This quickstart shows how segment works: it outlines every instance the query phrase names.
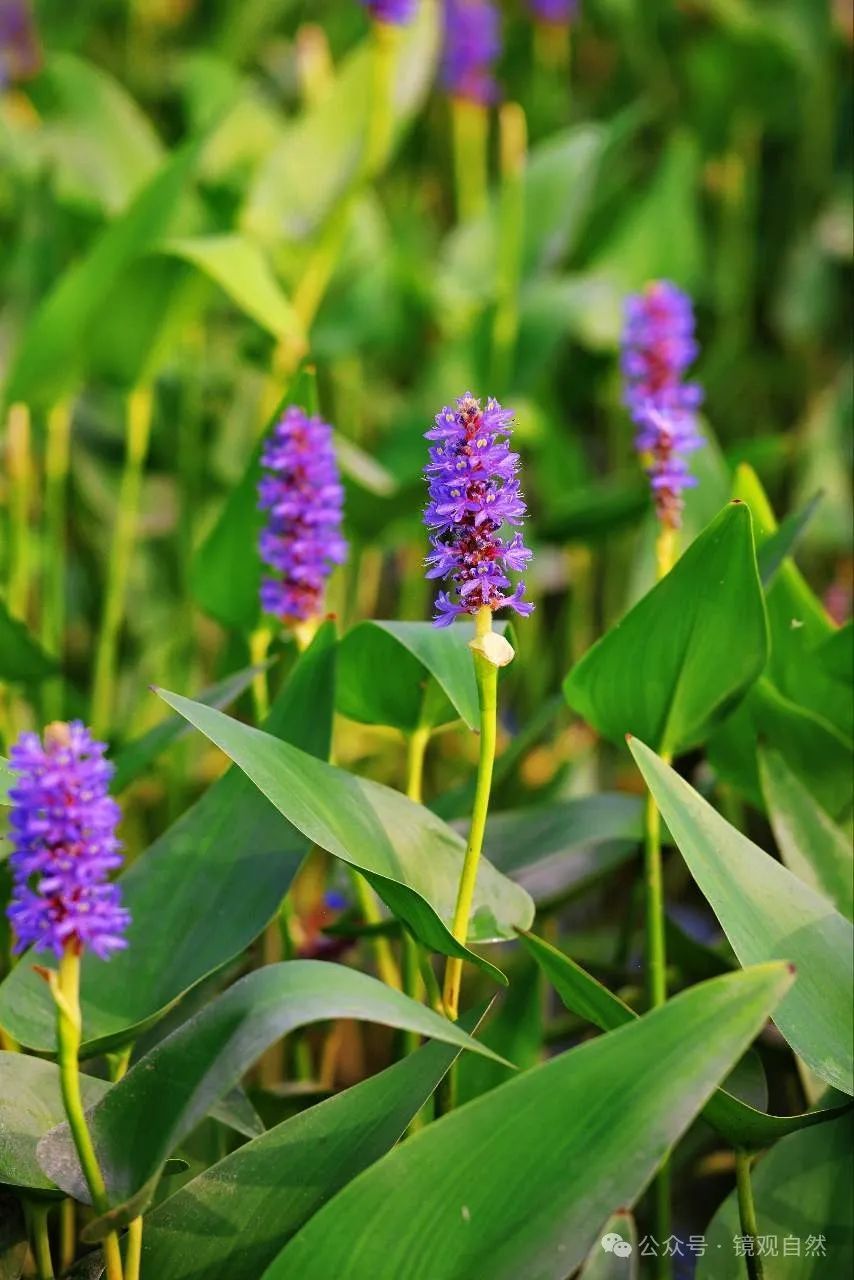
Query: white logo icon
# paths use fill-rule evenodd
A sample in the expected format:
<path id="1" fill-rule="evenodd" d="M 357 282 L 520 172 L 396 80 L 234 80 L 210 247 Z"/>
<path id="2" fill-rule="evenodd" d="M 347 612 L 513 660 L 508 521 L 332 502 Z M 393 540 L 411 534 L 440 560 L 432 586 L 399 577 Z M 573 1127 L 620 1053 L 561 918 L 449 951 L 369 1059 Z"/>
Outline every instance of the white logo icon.
<path id="1" fill-rule="evenodd" d="M 632 1245 L 621 1237 L 618 1233 L 610 1232 L 605 1235 L 601 1240 L 602 1248 L 607 1252 L 611 1252 L 616 1256 L 622 1258 L 628 1258 L 632 1253 Z"/>

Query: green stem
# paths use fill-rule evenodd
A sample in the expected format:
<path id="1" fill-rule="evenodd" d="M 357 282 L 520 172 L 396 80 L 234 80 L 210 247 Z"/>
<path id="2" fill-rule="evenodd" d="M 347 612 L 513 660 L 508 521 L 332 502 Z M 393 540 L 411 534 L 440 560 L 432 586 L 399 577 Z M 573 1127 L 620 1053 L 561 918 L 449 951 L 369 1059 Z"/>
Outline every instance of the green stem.
<path id="1" fill-rule="evenodd" d="M 378 972 L 383 982 L 397 990 L 402 990 L 402 980 L 389 939 L 381 935 L 374 935 L 371 940 Z M 366 924 L 377 925 L 382 923 L 382 916 L 376 899 L 370 886 L 361 874 L 354 868 L 350 868 L 352 884 L 360 912 Z"/>
<path id="2" fill-rule="evenodd" d="M 67 1198 L 62 1201 L 60 1208 L 60 1272 L 63 1273 L 70 1269 L 75 1259 L 76 1251 L 76 1205 L 72 1199 Z"/>
<path id="3" fill-rule="evenodd" d="M 493 773 L 497 735 L 497 690 L 498 668 L 475 649 L 474 658 L 480 713 L 480 742 L 478 770 L 471 823 L 452 925 L 454 939 L 464 945 L 466 940 L 485 828 Z M 457 1020 L 463 960 L 459 957 L 449 957 L 446 963 L 443 996 L 446 1012 L 449 1018 Z M 476 639 L 481 640 L 492 628 L 492 611 L 485 605 L 476 616 Z"/>
<path id="4" fill-rule="evenodd" d="M 66 538 L 67 490 L 70 450 L 71 405 L 62 401 L 51 409 L 47 417 L 47 441 L 44 482 L 45 548 L 41 640 L 46 651 L 62 663 L 65 626 Z M 63 694 L 62 682 L 60 677 L 45 683 L 43 693 L 45 722 L 61 717 Z"/>
<path id="5" fill-rule="evenodd" d="M 10 614 L 22 620 L 26 619 L 29 600 L 30 580 L 30 558 L 31 542 L 29 524 L 33 487 L 30 416 L 28 406 L 19 403 L 11 406 L 8 413 L 7 471 L 9 486 L 9 554 L 8 605 Z"/>
<path id="6" fill-rule="evenodd" d="M 58 977 L 54 991 L 58 1009 L 57 1035 L 61 1090 L 65 1112 L 80 1163 L 96 1213 L 101 1217 L 108 1212 L 109 1204 L 106 1187 L 86 1121 L 81 1091 L 78 1056 L 81 1042 L 82 1026 L 79 997 L 80 957 L 74 943 L 67 945 L 60 960 Z M 124 1280 L 117 1234 L 111 1231 L 102 1242 L 107 1280 Z"/>
<path id="7" fill-rule="evenodd" d="M 458 222 L 464 222 L 479 216 L 486 211 L 488 188 L 488 146 L 489 116 L 486 106 L 461 98 L 454 98 L 451 104 L 456 207 Z"/>
<path id="8" fill-rule="evenodd" d="M 124 1280 L 139 1280 L 142 1250 L 143 1228 L 143 1217 L 136 1217 L 128 1225 L 125 1242 Z"/>
<path id="9" fill-rule="evenodd" d="M 518 304 L 524 222 L 524 175 L 527 140 L 526 120 L 522 109 L 517 103 L 506 103 L 499 112 L 499 144 L 501 179 L 497 273 L 498 297 L 493 321 L 492 342 L 492 384 L 498 395 L 507 386 L 518 332 Z"/>
<path id="10" fill-rule="evenodd" d="M 421 726 L 409 734 L 407 738 L 407 745 L 406 794 L 408 798 L 419 804 L 423 802 L 423 777 L 425 754 L 431 735 L 431 729 L 426 726 Z"/>
<path id="11" fill-rule="evenodd" d="M 373 79 L 371 107 L 368 125 L 366 146 L 363 161 L 363 176 L 369 181 L 378 175 L 385 166 L 391 147 L 394 121 L 393 102 L 397 56 L 401 29 L 393 24 L 374 22 L 372 40 Z"/>
<path id="12" fill-rule="evenodd" d="M 24 1204 L 31 1246 L 35 1261 L 38 1280 L 54 1280 L 54 1274 L 48 1227 L 48 1217 L 51 1205 L 47 1202 L 30 1200 Z"/>
<path id="13" fill-rule="evenodd" d="M 136 533 L 143 469 L 148 450 L 153 408 L 153 393 L 150 387 L 136 388 L 128 397 L 126 452 L 119 492 L 116 522 L 110 554 L 104 605 L 96 652 L 91 717 L 92 728 L 96 736 L 104 736 L 108 728 L 113 705 L 119 632 L 123 618 L 128 580 Z"/>
<path id="14" fill-rule="evenodd" d="M 753 1253 L 747 1253 L 745 1259 L 749 1280 L 764 1280 L 764 1268 L 762 1260 L 758 1255 L 758 1227 L 750 1175 L 751 1157 L 746 1151 L 736 1151 L 736 1176 L 739 1213 L 742 1236 L 750 1238 L 753 1242 Z"/>

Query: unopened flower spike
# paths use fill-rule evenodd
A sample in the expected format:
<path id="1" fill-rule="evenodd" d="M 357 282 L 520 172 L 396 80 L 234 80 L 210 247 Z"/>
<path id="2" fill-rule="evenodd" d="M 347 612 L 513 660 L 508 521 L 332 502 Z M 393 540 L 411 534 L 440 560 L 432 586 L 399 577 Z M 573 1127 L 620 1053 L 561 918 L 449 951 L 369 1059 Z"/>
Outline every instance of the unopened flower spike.
<path id="1" fill-rule="evenodd" d="M 290 406 L 270 433 L 260 457 L 264 472 L 259 485 L 259 507 L 267 513 L 267 524 L 260 536 L 259 551 L 263 561 L 273 573 L 262 580 L 261 603 L 265 612 L 293 625 L 318 617 L 322 611 L 325 585 L 334 565 L 344 563 L 347 547 L 341 533 L 344 496 L 335 455 L 331 426 L 297 406 Z"/>
<path id="2" fill-rule="evenodd" d="M 519 455 L 509 448 L 512 414 L 491 397 L 484 406 L 469 392 L 437 414 L 434 427 L 425 435 L 432 442 L 425 474 L 429 487 L 429 501 L 423 517 L 431 535 L 432 550 L 426 561 L 428 579 L 445 579 L 451 586 L 437 595 L 435 625 L 444 627 L 463 614 L 476 615 L 485 607 L 492 611 L 508 606 L 523 616 L 530 614 L 534 605 L 524 600 L 525 584 L 519 581 L 513 589 L 507 572 L 523 572 L 532 554 L 523 543 L 521 528 L 527 510 L 518 481 Z M 502 538 L 501 530 L 508 525 L 514 532 Z"/>
<path id="3" fill-rule="evenodd" d="M 80 721 L 48 725 L 42 739 L 35 733 L 23 733 L 10 750 L 10 764 L 15 780 L 9 794 L 12 804 L 10 819 L 13 851 L 10 860 L 13 885 L 8 914 L 14 933 L 16 953 L 30 946 L 52 950 L 60 957 L 68 947 L 79 953 L 88 948 L 103 959 L 127 945 L 124 936 L 130 917 L 122 906 L 120 888 L 107 877 L 121 864 L 120 845 L 115 833 L 121 810 L 107 792 L 114 767 L 104 758 L 106 746 L 94 739 Z"/>
<path id="4" fill-rule="evenodd" d="M 443 84 L 452 96 L 484 105 L 492 104 L 498 97 L 498 87 L 494 74 L 494 66 L 502 50 L 500 13 L 491 0 L 446 0 L 444 7 L 445 28 L 442 73 Z"/>
<path id="5" fill-rule="evenodd" d="M 363 5 L 374 20 L 390 25 L 402 26 L 408 24 L 414 16 L 417 6 L 417 0 L 360 0 Z"/>
<path id="6" fill-rule="evenodd" d="M 704 444 L 697 425 L 696 411 L 702 401 L 702 389 L 696 384 L 682 379 L 699 351 L 694 336 L 694 315 L 690 297 L 668 281 L 650 282 L 643 293 L 627 298 L 623 336 L 622 363 L 625 403 L 637 427 L 636 446 L 646 460 L 658 518 L 664 528 L 678 529 L 681 523 L 684 490 L 697 484 L 689 469 L 686 455 Z"/>

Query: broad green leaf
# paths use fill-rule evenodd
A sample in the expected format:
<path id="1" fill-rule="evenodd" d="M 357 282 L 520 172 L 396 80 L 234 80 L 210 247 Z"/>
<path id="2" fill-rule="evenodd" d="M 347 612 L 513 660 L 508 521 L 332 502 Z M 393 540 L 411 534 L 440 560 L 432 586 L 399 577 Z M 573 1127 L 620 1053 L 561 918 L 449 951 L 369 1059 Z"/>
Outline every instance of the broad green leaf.
<path id="1" fill-rule="evenodd" d="M 204 1275 L 205 1280 L 256 1280 L 286 1242 L 332 1195 L 391 1148 L 441 1080 L 459 1050 L 434 1042 L 367 1080 L 279 1124 L 195 1178 L 146 1217 L 143 1250 L 143 1275 L 156 1275 L 159 1280 L 186 1280 Z M 213 1219 L 219 1224 L 214 1232 L 209 1229 Z"/>
<path id="2" fill-rule="evenodd" d="M 144 772 L 155 758 L 189 731 L 185 720 L 176 714 L 164 718 L 141 736 L 123 745 L 114 759 L 115 772 L 110 788 L 117 794 Z M 248 667 L 231 675 L 200 693 L 198 700 L 204 704 L 223 708 L 235 701 L 244 690 L 248 688 L 256 674 L 263 671 L 264 667 Z"/>
<path id="3" fill-rule="evenodd" d="M 840 1114 L 840 1107 L 830 1107 L 788 1116 L 772 1115 L 744 1099 L 741 1088 L 735 1095 L 736 1080 L 734 1075 L 716 1090 L 703 1109 L 702 1115 L 731 1146 L 761 1149 L 782 1137 L 799 1129 L 822 1123 Z M 532 934 L 524 934 L 523 941 L 567 1008 L 606 1032 L 636 1020 L 638 1014 L 573 960 L 548 943 Z"/>
<path id="4" fill-rule="evenodd" d="M 408 733 L 422 726 L 437 727 L 461 717 L 475 731 L 480 723 L 472 653 L 467 644 L 474 636 L 474 625 L 468 622 L 441 629 L 425 622 L 368 621 L 356 625 L 339 644 L 337 709 L 350 718 L 364 723 L 389 725 Z M 503 635 L 507 624 L 497 624 Z"/>
<path id="5" fill-rule="evenodd" d="M 259 601 L 262 567 L 257 548 L 264 518 L 258 507 L 258 484 L 261 476 L 260 457 L 263 440 L 253 451 L 243 476 L 230 490 L 219 518 L 193 558 L 190 582 L 193 595 L 202 609 L 226 626 L 249 631 L 258 623 L 260 607 Z M 286 405 L 296 405 L 309 412 L 314 412 L 315 381 L 313 373 L 303 369 L 296 375 L 272 418 L 270 426 L 277 420 Z"/>
<path id="6" fill-rule="evenodd" d="M 493 1056 L 456 1024 L 368 975 L 341 965 L 315 960 L 296 960 L 262 967 L 237 982 L 140 1059 L 88 1114 L 90 1127 L 111 1203 L 111 1212 L 88 1237 L 100 1238 L 111 1223 L 123 1224 L 147 1207 L 167 1157 L 269 1045 L 294 1029 L 323 1019 L 356 1018 L 416 1032 L 452 1045 Z M 42 1168 L 63 1190 L 86 1203 L 90 1199 L 67 1125 L 60 1125 L 39 1143 L 38 1158 Z"/>
<path id="7" fill-rule="evenodd" d="M 88 954 L 83 961 L 82 999 L 85 1049 L 89 1054 L 131 1040 L 194 985 L 241 953 L 258 935 L 276 911 L 308 847 L 305 838 L 291 827 L 238 770 L 228 771 L 120 877 L 125 901 L 132 915 L 128 948 L 105 963 Z M 323 756 L 328 752 L 334 679 L 334 637 L 331 625 L 323 629 L 298 664 L 271 712 L 268 728 Z M 45 983 L 32 971 L 32 957 L 26 954 L 0 986 L 0 1023 L 22 1044 L 43 1052 L 52 1052 L 55 1042 L 55 1010 Z M 50 956 L 41 956 L 42 963 L 55 964 Z"/>
<path id="8" fill-rule="evenodd" d="M 544 1012 L 539 971 L 524 952 L 518 952 L 513 956 L 509 987 L 497 996 L 479 1032 L 480 1041 L 504 1059 L 504 1064 L 480 1055 L 465 1055 L 456 1068 L 456 1085 L 455 1106 L 459 1106 L 497 1087 L 514 1076 L 517 1070 L 525 1070 L 539 1063 L 543 1058 Z"/>
<path id="9" fill-rule="evenodd" d="M 778 1028 L 815 1074 L 842 1091 L 853 1094 L 852 1047 L 854 1040 L 854 1014 L 850 997 L 851 974 L 854 963 L 854 929 L 828 902 L 729 824 L 681 778 L 640 741 L 632 740 L 630 748 L 668 827 L 693 876 L 715 912 L 743 966 L 774 959 L 787 960 L 796 967 L 796 982 L 774 1015 Z"/>
<path id="10" fill-rule="evenodd" d="M 639 1280 L 639 1262 L 637 1232 L 632 1214 L 625 1210 L 621 1210 L 610 1216 L 602 1229 L 600 1238 L 595 1241 L 579 1274 L 579 1280 Z"/>
<path id="11" fill-rule="evenodd" d="M 56 1126 L 64 1122 L 65 1114 L 61 1095 L 59 1069 L 54 1063 L 17 1052 L 0 1051 L 0 1183 L 39 1192 L 59 1194 L 56 1184 L 45 1175 L 36 1158 L 36 1148 L 40 1139 Z M 98 1102 L 109 1088 L 108 1082 L 81 1074 L 81 1089 L 86 1108 Z"/>
<path id="12" fill-rule="evenodd" d="M 637 849 L 643 836 L 643 801 L 641 797 L 615 792 L 566 799 L 550 805 L 518 809 L 490 815 L 487 821 L 484 848 L 492 864 L 523 886 L 540 906 L 579 892 L 627 861 Z"/>
<path id="13" fill-rule="evenodd" d="M 757 561 L 763 585 L 767 589 L 773 581 L 778 570 L 797 545 L 822 498 L 820 491 L 802 508 L 788 516 L 774 532 L 764 539 L 757 549 Z"/>
<path id="14" fill-rule="evenodd" d="M 811 794 L 786 764 L 784 758 L 774 750 L 759 748 L 759 764 L 763 793 L 770 822 L 783 861 L 797 876 L 834 903 L 840 912 L 850 918 L 854 912 L 854 858 L 850 840 L 817 803 Z"/>
<path id="15" fill-rule="evenodd" d="M 30 634 L 24 623 L 12 617 L 1 600 L 0 602 L 0 680 L 14 682 L 40 681 L 56 673 L 56 662 L 45 653 L 37 642 Z"/>
<path id="16" fill-rule="evenodd" d="M 197 158 L 198 143 L 191 143 L 178 150 L 151 179 L 123 214 L 107 226 L 88 253 L 65 272 L 35 312 L 11 361 L 6 390 L 7 403 L 20 399 L 31 404 L 50 405 L 69 392 L 86 372 L 87 338 L 104 318 L 104 309 L 113 288 L 126 269 L 167 234 Z"/>
<path id="17" fill-rule="evenodd" d="M 462 955 L 501 979 L 498 971 L 455 941 L 447 924 L 452 918 L 464 853 L 463 840 L 430 811 L 387 787 L 326 764 L 285 743 L 210 708 L 161 690 L 160 696 L 219 746 L 306 838 L 361 871 L 390 908 L 427 947 L 446 955 Z M 526 892 L 499 873 L 484 858 L 479 869 L 468 935 L 468 943 L 484 943 L 513 937 L 515 929 L 528 927 L 533 917 L 533 904 Z"/>
<path id="18" fill-rule="evenodd" d="M 749 510 L 738 502 L 727 507 L 688 548 L 668 575 L 582 657 L 566 678 L 563 689 L 570 705 L 608 739 L 620 742 L 628 732 L 654 743 L 661 752 L 677 753 L 703 741 L 713 726 L 732 708 L 763 669 L 767 653 L 767 634 L 764 608 L 755 560 Z"/>
<path id="19" fill-rule="evenodd" d="M 191 264 L 221 287 L 238 308 L 276 338 L 302 338 L 302 327 L 287 297 L 281 288 L 264 254 L 258 245 L 238 232 L 166 240 L 155 248 L 158 253 L 178 258 Z"/>
<path id="20" fill-rule="evenodd" d="M 326 1280 L 338 1274 L 356 1280 L 467 1280 L 476 1275 L 494 1280 L 564 1280 L 582 1262 L 614 1206 L 629 1206 L 641 1194 L 665 1154 L 690 1124 L 718 1082 L 747 1047 L 792 979 L 782 966 L 772 965 L 711 980 L 681 995 L 644 1018 L 531 1069 L 422 1130 L 351 1182 L 295 1236 L 264 1275 L 264 1280 Z"/>
<path id="21" fill-rule="evenodd" d="M 361 43 L 343 62 L 328 93 L 296 120 L 260 167 L 250 187 L 242 221 L 248 231 L 275 245 L 284 240 L 304 240 L 317 230 L 336 200 L 348 190 L 361 165 L 371 97 L 373 65 L 371 41 Z M 401 31 L 393 93 L 393 114 L 396 131 L 400 131 L 419 107 L 429 88 L 438 51 L 439 19 L 437 0 L 421 0 L 416 18 Z"/>
<path id="22" fill-rule="evenodd" d="M 164 152 L 151 123 L 122 86 L 101 68 L 67 52 L 52 52 L 42 73 L 29 90 L 39 112 L 42 126 L 32 139 L 37 150 L 51 168 L 60 199 L 117 214 L 158 167 Z"/>
<path id="23" fill-rule="evenodd" d="M 763 1261 L 767 1280 L 816 1280 L 828 1276 L 848 1276 L 854 1269 L 854 1222 L 852 1218 L 852 1196 L 854 1136 L 850 1114 L 822 1128 L 794 1134 L 784 1139 L 753 1166 L 751 1176 L 759 1236 L 768 1241 Z M 721 1205 L 706 1230 L 707 1249 L 697 1266 L 697 1280 L 744 1280 L 745 1260 L 735 1254 L 734 1239 L 742 1234 L 735 1191 Z M 767 1249 L 773 1246 L 775 1252 L 769 1256 Z"/>

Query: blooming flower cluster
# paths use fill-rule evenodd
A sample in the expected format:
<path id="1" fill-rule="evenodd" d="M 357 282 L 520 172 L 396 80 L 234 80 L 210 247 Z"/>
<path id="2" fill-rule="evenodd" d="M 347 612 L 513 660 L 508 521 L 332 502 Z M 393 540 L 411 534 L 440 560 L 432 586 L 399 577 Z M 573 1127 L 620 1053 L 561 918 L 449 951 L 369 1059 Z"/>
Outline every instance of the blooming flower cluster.
<path id="1" fill-rule="evenodd" d="M 81 722 L 51 724 L 45 729 L 43 741 L 36 733 L 23 733 L 10 750 L 10 765 L 16 780 L 10 791 L 13 852 L 9 860 L 14 884 L 8 915 L 16 936 L 15 951 L 34 946 L 60 954 L 70 945 L 80 952 L 85 946 L 104 959 L 127 945 L 123 936 L 131 917 L 121 905 L 120 887 L 106 878 L 121 863 L 120 845 L 114 832 L 121 812 L 107 790 L 114 768 L 104 757 L 105 745 L 93 739 Z"/>
<path id="2" fill-rule="evenodd" d="M 381 22 L 391 25 L 406 25 L 413 17 L 417 4 L 417 0 L 361 0 L 364 6 L 375 21 Z"/>
<path id="3" fill-rule="evenodd" d="M 484 105 L 494 102 L 498 95 L 498 87 L 493 72 L 493 67 L 501 52 L 500 15 L 495 5 L 489 0 L 445 0 L 444 11 L 445 26 L 442 76 L 444 85 L 453 96 Z"/>
<path id="4" fill-rule="evenodd" d="M 425 436 L 432 442 L 425 474 L 429 487 L 429 502 L 423 519 L 431 533 L 432 553 L 427 557 L 428 579 L 449 578 L 458 599 L 441 590 L 436 599 L 436 626 L 449 625 L 459 614 L 475 614 L 484 606 L 494 610 L 508 605 L 522 615 L 529 615 L 534 605 L 524 601 L 524 583 L 519 582 L 511 594 L 503 594 L 511 586 L 506 570 L 523 571 L 531 555 L 518 529 L 507 541 L 499 536 L 503 525 L 520 526 L 527 512 L 518 481 L 519 455 L 510 450 L 508 439 L 513 415 L 490 397 L 485 408 L 469 392 L 457 400 L 455 408 L 447 406 L 435 417 L 435 425 Z"/>
<path id="5" fill-rule="evenodd" d="M 683 381 L 684 373 L 697 355 L 691 299 L 669 281 L 650 282 L 642 294 L 629 297 L 626 306 L 622 358 L 625 402 L 637 427 L 636 448 L 649 459 L 648 470 L 659 519 L 668 527 L 679 528 L 683 506 L 682 491 L 696 484 L 684 456 L 702 445 L 695 413 L 703 398 L 699 385 Z"/>
<path id="6" fill-rule="evenodd" d="M 264 445 L 261 461 L 266 471 L 259 484 L 259 508 L 268 512 L 267 524 L 260 536 L 259 551 L 263 562 L 278 575 L 262 579 L 261 600 L 263 611 L 287 621 L 305 621 L 320 614 L 325 584 L 333 566 L 346 558 L 346 544 L 341 534 L 343 496 L 333 444 L 331 426 L 316 417 L 309 417 L 300 407 L 289 406 Z"/>
<path id="7" fill-rule="evenodd" d="M 529 0 L 529 8 L 534 18 L 541 22 L 556 25 L 566 25 L 572 20 L 578 10 L 578 0 Z"/>

